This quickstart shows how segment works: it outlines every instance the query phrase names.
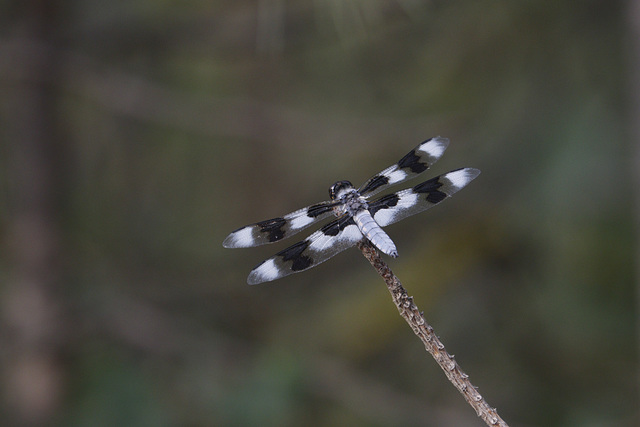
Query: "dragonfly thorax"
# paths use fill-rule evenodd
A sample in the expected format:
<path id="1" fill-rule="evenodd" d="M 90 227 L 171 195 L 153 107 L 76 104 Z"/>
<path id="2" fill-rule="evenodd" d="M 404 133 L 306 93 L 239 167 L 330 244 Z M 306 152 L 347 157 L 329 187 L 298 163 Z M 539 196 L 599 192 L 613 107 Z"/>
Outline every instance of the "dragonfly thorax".
<path id="1" fill-rule="evenodd" d="M 351 182 L 346 180 L 344 181 L 339 181 L 333 184 L 329 189 L 329 195 L 332 200 L 339 200 L 343 198 L 345 194 L 350 193 L 355 191 L 355 190 Z"/>
<path id="2" fill-rule="evenodd" d="M 357 212 L 369 208 L 366 200 L 358 192 L 349 181 L 338 181 L 329 189 L 329 193 L 332 200 L 340 203 L 334 207 L 334 212 L 337 217 L 347 213 L 353 216 Z"/>

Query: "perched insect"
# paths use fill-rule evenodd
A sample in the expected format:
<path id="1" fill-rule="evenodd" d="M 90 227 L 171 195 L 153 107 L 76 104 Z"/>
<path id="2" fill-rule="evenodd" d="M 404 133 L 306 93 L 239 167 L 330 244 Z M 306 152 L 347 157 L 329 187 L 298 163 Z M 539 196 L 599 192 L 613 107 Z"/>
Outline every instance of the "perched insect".
<path id="1" fill-rule="evenodd" d="M 433 178 L 407 189 L 369 201 L 370 197 L 388 187 L 419 175 L 426 170 L 441 157 L 450 142 L 447 138 L 436 137 L 423 142 L 412 150 L 398 162 L 367 180 L 358 190 L 348 181 L 338 181 L 329 188 L 330 201 L 318 203 L 283 216 L 263 221 L 243 227 L 229 234 L 222 244 L 227 248 L 251 247 L 276 242 L 293 235 L 315 223 L 332 215 L 338 217 L 305 239 L 279 252 L 254 268 L 250 273 L 247 280 L 249 284 L 259 284 L 312 268 L 366 238 L 384 253 L 392 257 L 399 256 L 395 244 L 382 228 L 434 206 L 461 189 L 481 173 L 477 168 L 461 168 Z"/>

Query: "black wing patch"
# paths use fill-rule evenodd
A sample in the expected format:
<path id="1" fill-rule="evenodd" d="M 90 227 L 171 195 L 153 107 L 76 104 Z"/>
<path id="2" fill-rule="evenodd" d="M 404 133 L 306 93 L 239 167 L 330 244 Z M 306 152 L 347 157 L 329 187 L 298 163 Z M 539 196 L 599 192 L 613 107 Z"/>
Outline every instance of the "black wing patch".
<path id="1" fill-rule="evenodd" d="M 363 184 L 358 191 L 363 196 L 368 197 L 382 190 L 386 187 L 403 181 L 412 178 L 426 170 L 442 156 L 449 143 L 448 139 L 440 137 L 435 137 L 423 142 L 408 153 L 400 161 L 372 177 Z"/>
<path id="2" fill-rule="evenodd" d="M 398 167 L 401 169 L 405 169 L 409 170 L 414 174 L 419 174 L 428 169 L 428 165 L 422 162 L 420 156 L 416 154 L 416 148 L 402 158 L 398 163 Z"/>
<path id="3" fill-rule="evenodd" d="M 304 208 L 283 216 L 263 221 L 243 227 L 229 234 L 223 243 L 223 247 L 230 248 L 251 247 L 276 242 L 293 235 L 315 223 L 331 215 L 336 202 L 323 202 Z"/>
<path id="4" fill-rule="evenodd" d="M 354 245 L 364 237 L 352 218 L 345 215 L 327 224 L 304 240 L 287 248 L 261 263 L 252 270 L 248 278 L 247 282 L 252 285 L 274 280 L 285 276 L 312 268 Z"/>
<path id="5" fill-rule="evenodd" d="M 280 256 L 283 263 L 291 261 L 291 270 L 295 272 L 302 271 L 311 267 L 313 263 L 313 259 L 303 253 L 308 247 L 310 243 L 308 240 L 303 240 L 276 254 L 278 256 Z"/>
<path id="6" fill-rule="evenodd" d="M 285 218 L 275 218 L 273 219 L 267 220 L 256 223 L 258 230 L 261 235 L 265 235 L 266 239 L 270 242 L 274 242 L 280 240 L 284 237 L 285 232 L 284 227 L 286 224 Z"/>
<path id="7" fill-rule="evenodd" d="M 479 169 L 463 168 L 439 176 L 419 184 L 409 189 L 403 190 L 393 194 L 387 195 L 369 204 L 369 209 L 376 222 L 382 227 L 392 224 L 405 218 L 431 208 L 460 190 L 480 174 Z"/>

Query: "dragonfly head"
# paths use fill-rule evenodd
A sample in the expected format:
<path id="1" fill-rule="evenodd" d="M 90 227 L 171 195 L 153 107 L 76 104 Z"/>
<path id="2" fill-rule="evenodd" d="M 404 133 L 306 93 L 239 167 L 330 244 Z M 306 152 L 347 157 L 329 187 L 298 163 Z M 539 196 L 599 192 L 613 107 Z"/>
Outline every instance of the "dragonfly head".
<path id="1" fill-rule="evenodd" d="M 349 181 L 338 181 L 330 187 L 329 192 L 330 197 L 332 200 L 336 200 L 342 197 L 347 191 L 354 190 L 353 184 Z"/>

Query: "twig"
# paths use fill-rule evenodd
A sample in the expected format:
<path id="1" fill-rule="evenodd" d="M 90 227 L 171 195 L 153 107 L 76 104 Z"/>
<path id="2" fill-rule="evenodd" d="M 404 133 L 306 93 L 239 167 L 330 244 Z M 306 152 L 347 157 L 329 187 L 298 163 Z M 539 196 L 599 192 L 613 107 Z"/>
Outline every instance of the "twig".
<path id="1" fill-rule="evenodd" d="M 450 355 L 434 332 L 433 328 L 427 323 L 416 305 L 388 266 L 381 258 L 376 249 L 367 239 L 358 244 L 359 248 L 385 282 L 400 313 L 423 343 L 426 349 L 434 358 L 445 373 L 450 382 L 458 389 L 465 399 L 475 410 L 478 416 L 484 420 L 487 425 L 492 426 L 508 427 L 507 423 L 499 416 L 495 408 L 490 407 L 474 386 L 470 382 L 467 375 L 462 370 L 455 360 L 453 355 Z"/>

